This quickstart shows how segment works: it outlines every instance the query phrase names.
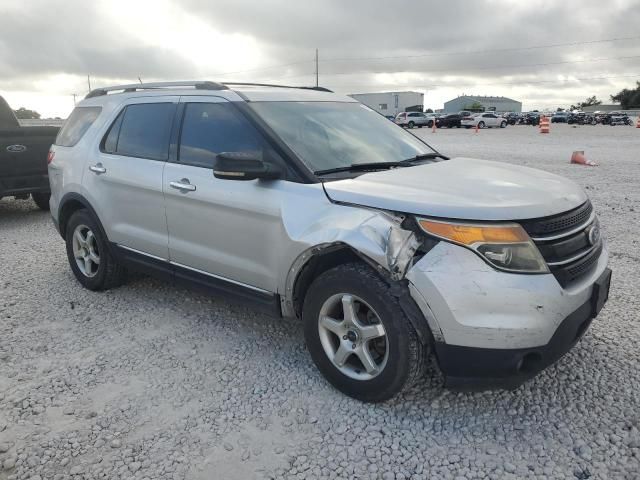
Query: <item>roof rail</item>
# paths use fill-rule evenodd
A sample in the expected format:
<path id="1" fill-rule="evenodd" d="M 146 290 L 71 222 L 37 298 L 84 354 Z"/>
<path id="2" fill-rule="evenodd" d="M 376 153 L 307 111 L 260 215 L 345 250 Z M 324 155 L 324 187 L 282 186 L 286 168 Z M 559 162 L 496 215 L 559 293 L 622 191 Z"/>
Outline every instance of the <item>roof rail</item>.
<path id="1" fill-rule="evenodd" d="M 266 87 L 287 88 L 302 89 L 319 91 L 333 93 L 333 91 L 328 89 L 324 87 L 297 86 L 293 86 L 273 84 L 258 83 L 238 82 L 223 82 L 223 85 L 228 86 L 262 86 Z"/>
<path id="2" fill-rule="evenodd" d="M 154 89 L 160 89 L 172 87 L 193 87 L 200 90 L 225 90 L 229 88 L 220 83 L 208 81 L 177 81 L 175 82 L 165 82 L 143 83 L 123 85 L 114 86 L 101 88 L 92 90 L 85 98 L 87 99 L 105 95 L 109 92 L 116 91 L 129 92 L 133 92 L 141 90 Z"/>

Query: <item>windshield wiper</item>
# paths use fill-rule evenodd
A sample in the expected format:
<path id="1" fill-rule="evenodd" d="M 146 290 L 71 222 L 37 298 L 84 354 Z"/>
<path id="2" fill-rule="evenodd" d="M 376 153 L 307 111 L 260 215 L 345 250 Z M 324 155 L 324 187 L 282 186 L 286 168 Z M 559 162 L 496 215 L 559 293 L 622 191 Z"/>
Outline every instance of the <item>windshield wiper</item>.
<path id="1" fill-rule="evenodd" d="M 336 173 L 353 171 L 374 170 L 381 170 L 396 167 L 404 167 L 408 166 L 406 161 L 391 161 L 389 162 L 380 162 L 360 163 L 352 164 L 348 166 L 320 170 L 312 172 L 316 175 L 322 175 Z"/>
<path id="2" fill-rule="evenodd" d="M 418 161 L 431 159 L 440 158 L 444 160 L 449 160 L 449 157 L 446 156 L 437 152 L 430 152 L 432 153 L 419 154 L 413 157 L 408 158 L 399 162 L 405 164 L 414 162 Z"/>

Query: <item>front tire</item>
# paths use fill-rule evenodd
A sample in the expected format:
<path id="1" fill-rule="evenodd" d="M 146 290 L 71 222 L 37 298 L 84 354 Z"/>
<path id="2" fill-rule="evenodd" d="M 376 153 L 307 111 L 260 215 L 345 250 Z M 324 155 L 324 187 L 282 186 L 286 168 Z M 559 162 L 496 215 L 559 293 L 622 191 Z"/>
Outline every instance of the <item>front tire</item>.
<path id="1" fill-rule="evenodd" d="M 312 358 L 318 369 L 333 386 L 347 395 L 365 402 L 377 402 L 387 400 L 413 384 L 423 373 L 429 348 L 419 341 L 417 334 L 399 303 L 398 298 L 391 293 L 391 287 L 382 280 L 377 273 L 365 264 L 351 263 L 336 267 L 320 275 L 311 285 L 304 300 L 303 315 L 305 340 Z"/>
<path id="2" fill-rule="evenodd" d="M 49 193 L 44 193 L 38 192 L 36 193 L 32 193 L 31 196 L 34 202 L 41 210 L 48 211 L 50 210 L 49 202 L 51 194 Z"/>
<path id="3" fill-rule="evenodd" d="M 506 121 L 502 121 L 500 125 L 500 128 L 506 128 L 507 124 L 507 122 Z"/>
<path id="4" fill-rule="evenodd" d="M 67 256 L 72 270 L 77 280 L 87 289 L 97 291 L 106 290 L 120 285 L 124 279 L 125 271 L 110 252 L 108 241 L 96 219 L 86 210 L 77 210 L 71 217 L 66 226 L 65 233 Z"/>

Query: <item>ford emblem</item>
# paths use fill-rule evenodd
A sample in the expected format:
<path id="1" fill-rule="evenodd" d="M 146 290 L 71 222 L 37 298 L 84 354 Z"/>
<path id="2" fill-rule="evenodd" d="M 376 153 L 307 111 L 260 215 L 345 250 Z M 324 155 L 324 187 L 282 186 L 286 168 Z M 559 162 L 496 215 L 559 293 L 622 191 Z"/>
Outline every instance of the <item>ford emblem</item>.
<path id="1" fill-rule="evenodd" d="M 6 147 L 6 151 L 12 153 L 21 153 L 26 151 L 27 149 L 26 145 L 15 144 L 14 145 L 10 145 Z"/>

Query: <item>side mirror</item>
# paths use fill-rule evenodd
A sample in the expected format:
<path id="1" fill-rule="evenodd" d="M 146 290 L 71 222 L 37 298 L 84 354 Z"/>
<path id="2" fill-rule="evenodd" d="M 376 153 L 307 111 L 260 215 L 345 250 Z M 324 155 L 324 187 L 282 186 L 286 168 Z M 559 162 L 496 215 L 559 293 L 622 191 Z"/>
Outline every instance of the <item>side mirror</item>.
<path id="1" fill-rule="evenodd" d="M 222 152 L 215 157 L 213 168 L 214 176 L 219 179 L 236 180 L 268 179 L 272 180 L 279 179 L 282 177 L 282 170 L 274 164 L 260 160 L 253 153 L 237 152 Z"/>

